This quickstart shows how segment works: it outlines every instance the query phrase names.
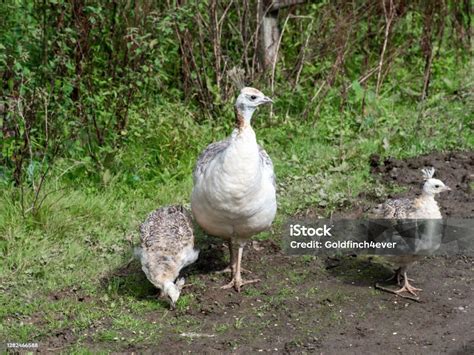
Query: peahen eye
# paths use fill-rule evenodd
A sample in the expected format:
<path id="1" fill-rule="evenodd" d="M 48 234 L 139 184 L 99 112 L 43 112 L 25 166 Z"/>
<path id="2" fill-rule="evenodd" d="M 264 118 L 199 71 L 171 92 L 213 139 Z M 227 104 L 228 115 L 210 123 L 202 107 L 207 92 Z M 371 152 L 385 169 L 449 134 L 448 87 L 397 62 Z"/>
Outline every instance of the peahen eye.
<path id="1" fill-rule="evenodd" d="M 257 97 L 258 96 L 252 95 L 251 98 L 251 100 L 255 100 Z"/>

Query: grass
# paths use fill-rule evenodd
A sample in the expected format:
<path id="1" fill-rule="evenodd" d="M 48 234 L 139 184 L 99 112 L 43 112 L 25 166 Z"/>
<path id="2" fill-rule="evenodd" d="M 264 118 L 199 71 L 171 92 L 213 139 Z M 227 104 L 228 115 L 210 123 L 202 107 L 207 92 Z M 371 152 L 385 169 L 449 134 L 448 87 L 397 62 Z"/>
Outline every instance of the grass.
<path id="1" fill-rule="evenodd" d="M 228 127 L 210 123 L 199 125 L 185 115 L 185 107 L 174 108 L 185 117 L 171 126 L 167 120 L 146 123 L 149 134 L 138 144 L 131 144 L 117 155 L 115 168 L 104 171 L 102 182 L 88 181 L 85 170 L 67 170 L 68 161 L 58 163 L 44 190 L 48 195 L 37 214 L 23 216 L 16 188 L 5 186 L 0 193 L 0 248 L 2 260 L 0 267 L 0 342 L 13 341 L 21 342 L 40 341 L 60 332 L 71 334 L 70 352 L 81 353 L 93 343 L 114 350 L 124 349 L 131 344 L 149 345 L 159 343 L 161 338 L 169 333 L 198 332 L 204 327 L 185 311 L 198 307 L 199 301 L 191 294 L 184 295 L 178 300 L 176 317 L 171 316 L 165 303 L 149 297 L 155 291 L 141 273 L 122 275 L 121 270 L 130 258 L 133 245 L 137 243 L 139 223 L 157 206 L 173 203 L 188 203 L 192 186 L 191 171 L 198 152 L 210 142 L 228 135 Z M 324 106 L 316 122 L 302 121 L 295 117 L 275 117 L 270 126 L 260 120 L 266 113 L 260 111 L 254 124 L 259 138 L 273 160 L 278 181 L 279 210 L 272 232 L 262 233 L 257 239 L 279 239 L 278 232 L 287 217 L 307 208 L 317 208 L 328 214 L 337 209 L 349 207 L 354 197 L 366 190 L 376 196 L 385 196 L 391 187 L 381 186 L 371 178 L 368 159 L 371 154 L 401 158 L 423 154 L 434 150 L 473 149 L 472 132 L 463 128 L 472 112 L 472 82 L 468 100 L 457 98 L 450 94 L 436 94 L 423 104 L 415 105 L 398 94 L 386 95 L 367 104 L 366 114 L 356 111 L 357 102 L 353 103 L 354 112 L 342 112 L 331 106 Z M 282 268 L 274 277 L 284 281 L 278 294 L 265 295 L 261 288 L 245 288 L 241 296 L 262 299 L 264 303 L 255 315 L 243 315 L 231 323 L 212 324 L 214 332 L 225 334 L 232 327 L 244 333 L 257 317 L 266 317 L 268 306 L 285 308 L 287 299 L 297 296 L 322 301 L 328 299 L 335 303 L 345 302 L 347 296 L 338 292 L 328 294 L 312 285 L 302 294 L 298 289 L 310 275 Z M 356 265 L 335 276 L 343 280 L 372 277 L 361 272 Z M 336 324 L 343 321 L 336 310 L 328 310 L 328 319 Z M 206 287 L 202 279 L 191 275 L 190 281 L 198 288 Z M 24 198 L 27 206 L 34 196 L 26 190 Z M 302 263 L 311 263 L 313 257 L 304 256 Z M 73 174 L 86 174 L 76 182 Z M 157 114 L 169 114 L 162 108 L 157 108 Z M 164 155 L 164 144 L 171 154 Z M 151 162 L 160 158 L 155 167 Z"/>

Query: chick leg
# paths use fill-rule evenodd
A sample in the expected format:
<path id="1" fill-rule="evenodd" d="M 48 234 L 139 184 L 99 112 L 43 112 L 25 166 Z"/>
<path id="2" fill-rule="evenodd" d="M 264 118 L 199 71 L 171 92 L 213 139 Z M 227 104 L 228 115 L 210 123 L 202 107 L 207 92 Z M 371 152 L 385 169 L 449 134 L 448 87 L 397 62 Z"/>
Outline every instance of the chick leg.
<path id="1" fill-rule="evenodd" d="M 236 265 L 234 271 L 232 278 L 232 280 L 226 285 L 221 287 L 221 288 L 226 289 L 234 287 L 238 293 L 239 291 L 240 293 L 240 288 L 245 285 L 248 284 L 255 283 L 260 281 L 260 279 L 246 280 L 242 280 L 241 275 L 241 263 L 243 252 L 243 245 L 238 245 Z M 235 249 L 233 253 L 235 257 Z M 233 246 L 234 248 L 234 243 Z"/>
<path id="2" fill-rule="evenodd" d="M 398 285 L 401 286 L 402 286 L 402 280 L 404 280 L 405 278 L 404 273 L 406 276 L 406 272 L 404 272 L 402 267 L 399 267 L 391 277 L 385 280 L 385 282 L 388 282 L 396 280 Z M 409 278 L 407 278 L 408 281 L 414 281 L 413 279 Z"/>
<path id="3" fill-rule="evenodd" d="M 385 280 L 385 282 L 390 282 L 396 280 L 398 285 L 401 286 L 402 274 L 402 269 L 400 266 L 391 277 Z"/>
<path id="4" fill-rule="evenodd" d="M 385 287 L 375 284 L 375 287 L 383 291 L 393 293 L 403 298 L 405 298 L 420 302 L 420 301 L 417 297 L 416 291 L 421 291 L 422 289 L 413 286 L 408 282 L 413 280 L 408 278 L 407 275 L 406 269 L 399 268 L 395 276 L 397 279 L 398 285 L 402 287 L 397 290 L 393 290 L 390 288 Z M 415 296 L 415 297 L 408 296 L 403 294 L 403 292 L 407 292 Z M 403 276 L 403 286 L 401 280 L 401 279 Z"/>

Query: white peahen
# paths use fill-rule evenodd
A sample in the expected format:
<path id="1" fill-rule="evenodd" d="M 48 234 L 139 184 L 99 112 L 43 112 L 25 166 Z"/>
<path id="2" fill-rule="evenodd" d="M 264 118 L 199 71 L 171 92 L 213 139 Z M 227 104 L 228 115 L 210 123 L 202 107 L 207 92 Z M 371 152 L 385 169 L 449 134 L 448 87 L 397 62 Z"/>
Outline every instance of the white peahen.
<path id="1" fill-rule="evenodd" d="M 222 288 L 234 288 L 239 292 L 242 285 L 259 281 L 260 280 L 241 280 L 241 262 L 244 245 L 252 236 L 269 228 L 274 220 L 277 208 L 276 199 L 275 178 L 272 161 L 266 152 L 257 143 L 255 133 L 251 125 L 252 114 L 259 106 L 273 101 L 257 89 L 246 87 L 241 90 L 235 104 L 237 126 L 230 137 L 222 141 L 210 144 L 199 156 L 194 172 L 194 185 L 191 202 L 192 211 L 198 224 L 210 235 L 222 238 L 228 241 L 231 257 L 230 270 L 232 274 L 232 281 Z"/>

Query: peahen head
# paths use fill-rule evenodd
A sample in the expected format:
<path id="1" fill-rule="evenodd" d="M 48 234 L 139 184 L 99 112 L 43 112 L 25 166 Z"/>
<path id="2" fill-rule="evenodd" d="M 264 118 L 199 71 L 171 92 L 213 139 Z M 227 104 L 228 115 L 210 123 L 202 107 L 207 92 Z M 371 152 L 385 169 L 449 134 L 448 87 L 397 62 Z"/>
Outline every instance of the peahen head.
<path id="1" fill-rule="evenodd" d="M 248 87 L 244 87 L 237 98 L 235 105 L 238 114 L 244 119 L 246 123 L 250 123 L 253 114 L 257 107 L 261 105 L 274 102 L 270 98 L 266 96 L 260 91 L 254 88 Z"/>

